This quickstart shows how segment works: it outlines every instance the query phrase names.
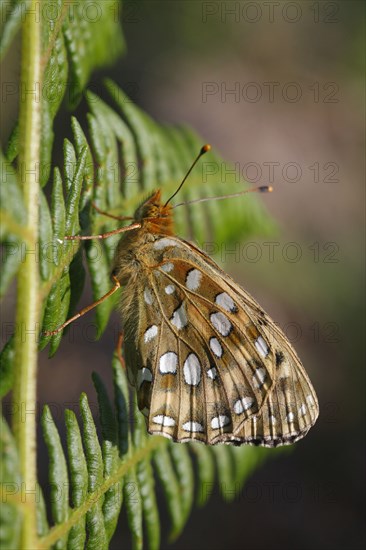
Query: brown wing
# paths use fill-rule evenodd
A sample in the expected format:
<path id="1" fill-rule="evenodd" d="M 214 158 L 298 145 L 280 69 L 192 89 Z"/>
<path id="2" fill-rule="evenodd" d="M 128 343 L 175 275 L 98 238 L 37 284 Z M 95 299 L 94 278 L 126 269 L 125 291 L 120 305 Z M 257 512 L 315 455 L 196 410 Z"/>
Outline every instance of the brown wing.
<path id="1" fill-rule="evenodd" d="M 271 445 L 288 443 L 305 435 L 316 419 L 318 410 L 316 396 L 297 356 L 284 336 L 253 299 L 237 285 L 209 258 L 188 243 L 173 237 L 161 237 L 140 255 L 151 262 L 145 265 L 145 274 L 136 283 L 134 303 L 138 321 L 126 322 L 126 359 L 133 382 L 137 389 L 139 407 L 146 416 L 149 432 L 164 435 L 177 441 L 196 440 L 211 444 L 220 442 Z"/>

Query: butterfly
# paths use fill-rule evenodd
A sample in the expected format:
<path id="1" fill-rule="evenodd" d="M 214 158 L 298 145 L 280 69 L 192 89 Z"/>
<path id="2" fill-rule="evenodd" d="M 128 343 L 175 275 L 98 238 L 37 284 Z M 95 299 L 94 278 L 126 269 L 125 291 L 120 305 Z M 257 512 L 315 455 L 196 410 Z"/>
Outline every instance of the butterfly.
<path id="1" fill-rule="evenodd" d="M 195 245 L 175 235 L 171 198 L 163 204 L 160 190 L 156 190 L 135 212 L 132 225 L 126 227 L 116 251 L 112 275 L 116 285 L 108 295 L 122 287 L 121 308 L 124 339 L 123 348 L 129 382 L 136 389 L 138 406 L 145 418 L 148 432 L 164 436 L 177 442 L 198 441 L 210 445 L 221 443 L 238 445 L 249 444 L 269 447 L 290 444 L 304 437 L 317 420 L 319 409 L 316 394 L 298 356 L 283 332 L 248 292 L 242 288 L 207 255 Z M 210 147 L 205 145 L 195 162 Z"/>

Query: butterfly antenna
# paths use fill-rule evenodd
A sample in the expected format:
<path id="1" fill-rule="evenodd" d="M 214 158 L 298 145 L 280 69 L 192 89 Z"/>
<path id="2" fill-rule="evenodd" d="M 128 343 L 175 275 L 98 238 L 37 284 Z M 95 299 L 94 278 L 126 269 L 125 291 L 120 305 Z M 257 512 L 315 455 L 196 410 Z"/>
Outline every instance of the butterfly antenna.
<path id="1" fill-rule="evenodd" d="M 168 199 L 164 206 L 165 208 L 171 200 L 175 197 L 182 187 L 188 177 L 196 164 L 201 157 L 202 156 L 207 152 L 211 150 L 211 145 L 207 144 L 206 143 L 201 149 L 197 157 L 196 158 L 179 186 L 172 196 Z"/>
<path id="2" fill-rule="evenodd" d="M 183 205 L 187 205 L 191 204 L 215 200 L 222 200 L 224 199 L 238 197 L 245 194 L 255 192 L 264 193 L 273 191 L 273 186 L 259 186 L 254 188 L 249 189 L 239 192 L 220 196 L 200 198 L 201 199 L 196 199 L 185 202 L 179 203 L 172 208 L 176 208 Z"/>

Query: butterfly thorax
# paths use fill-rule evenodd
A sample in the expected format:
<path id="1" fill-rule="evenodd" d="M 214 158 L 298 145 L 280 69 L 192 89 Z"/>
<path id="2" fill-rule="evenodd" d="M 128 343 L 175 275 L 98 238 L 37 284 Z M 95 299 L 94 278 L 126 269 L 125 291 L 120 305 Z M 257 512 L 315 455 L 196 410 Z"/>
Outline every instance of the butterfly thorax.
<path id="1" fill-rule="evenodd" d="M 153 244 L 157 237 L 163 235 L 169 236 L 174 234 L 173 227 L 173 223 L 172 210 L 170 205 L 163 205 L 161 202 L 161 192 L 158 190 L 139 206 L 134 215 L 134 222 L 141 222 L 141 227 L 124 234 L 119 243 L 115 254 L 114 265 L 112 273 L 121 283 L 124 287 L 127 283 L 133 284 L 136 277 L 144 271 L 149 264 L 148 258 L 146 252 L 146 245 Z"/>

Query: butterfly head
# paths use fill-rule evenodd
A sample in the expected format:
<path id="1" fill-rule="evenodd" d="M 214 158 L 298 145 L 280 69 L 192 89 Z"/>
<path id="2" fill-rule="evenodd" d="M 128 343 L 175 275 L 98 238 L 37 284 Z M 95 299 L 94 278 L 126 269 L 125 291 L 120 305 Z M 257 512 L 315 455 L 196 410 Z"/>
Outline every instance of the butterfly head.
<path id="1" fill-rule="evenodd" d="M 172 209 L 169 204 L 163 204 L 161 200 L 161 191 L 157 190 L 151 195 L 139 206 L 135 212 L 134 217 L 135 220 L 142 223 L 142 227 L 146 228 L 149 231 L 155 233 L 155 232 L 167 234 L 173 234 L 173 226 Z"/>
<path id="2" fill-rule="evenodd" d="M 182 187 L 194 167 L 203 154 L 211 150 L 211 146 L 206 143 L 201 149 L 198 155 L 175 192 L 169 198 L 164 204 L 161 201 L 161 191 L 159 190 L 155 191 L 150 197 L 141 204 L 134 214 L 134 218 L 136 222 L 141 222 L 141 227 L 150 232 L 171 235 L 173 234 L 173 225 L 172 208 L 169 203 L 175 197 Z"/>

